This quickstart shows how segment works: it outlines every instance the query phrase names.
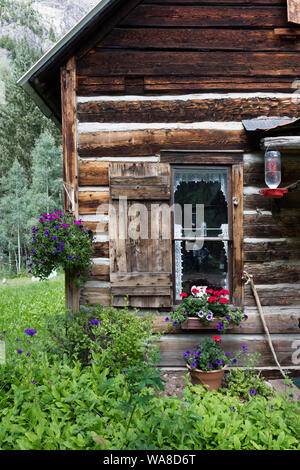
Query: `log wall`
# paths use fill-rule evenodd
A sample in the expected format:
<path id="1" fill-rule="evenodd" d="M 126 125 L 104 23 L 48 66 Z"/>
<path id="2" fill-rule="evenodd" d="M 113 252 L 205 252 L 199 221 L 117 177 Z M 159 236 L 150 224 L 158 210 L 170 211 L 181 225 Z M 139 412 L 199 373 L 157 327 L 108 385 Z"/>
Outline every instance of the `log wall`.
<path id="1" fill-rule="evenodd" d="M 79 188 L 78 194 L 79 216 L 96 234 L 94 258 L 93 278 L 81 292 L 80 303 L 109 305 L 111 292 L 109 258 L 110 248 L 109 239 L 110 227 L 107 206 L 110 197 L 109 178 L 109 165 L 115 162 L 160 162 L 160 151 L 166 149 L 208 151 L 205 163 L 210 164 L 209 152 L 242 150 L 243 154 L 244 184 L 243 196 L 244 226 L 244 269 L 254 277 L 279 358 L 283 366 L 292 366 L 293 343 L 299 339 L 300 299 L 300 201 L 299 192 L 290 193 L 279 201 L 271 201 L 258 194 L 260 188 L 265 187 L 263 154 L 259 149 L 259 141 L 245 132 L 241 120 L 262 116 L 298 116 L 298 104 L 294 98 L 294 80 L 300 73 L 299 61 L 300 47 L 299 38 L 292 41 L 275 35 L 274 28 L 288 28 L 285 0 L 216 1 L 172 0 L 142 1 L 109 33 L 77 61 L 78 176 Z M 231 350 L 246 342 L 250 349 L 262 352 L 260 366 L 275 366 L 250 289 L 246 286 L 244 295 L 249 321 L 227 334 L 224 342 Z M 170 330 L 161 339 L 162 366 L 182 367 L 181 353 L 203 336 Z M 300 157 L 294 153 L 284 153 L 282 157 L 282 187 L 300 179 Z M 167 312 L 159 312 L 155 326 L 161 331 L 165 329 L 164 318 Z"/>

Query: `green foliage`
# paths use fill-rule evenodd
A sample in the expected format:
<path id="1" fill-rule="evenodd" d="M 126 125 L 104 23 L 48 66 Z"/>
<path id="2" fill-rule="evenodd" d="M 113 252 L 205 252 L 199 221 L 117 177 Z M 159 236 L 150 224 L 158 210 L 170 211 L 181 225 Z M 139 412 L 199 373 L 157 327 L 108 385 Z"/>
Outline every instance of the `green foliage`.
<path id="1" fill-rule="evenodd" d="M 87 366 L 93 361 L 100 361 L 103 367 L 108 369 L 112 375 L 124 371 L 127 367 L 143 364 L 147 365 L 155 363 L 157 359 L 156 355 L 157 349 L 153 344 L 153 317 L 140 317 L 135 310 L 131 312 L 126 308 L 118 310 L 112 307 L 98 306 L 90 309 L 82 308 L 75 317 L 70 315 L 47 318 L 49 337 L 45 339 L 44 345 L 47 351 L 61 356 L 75 357 Z"/>
<path id="2" fill-rule="evenodd" d="M 91 257 L 93 253 L 92 243 L 94 237 L 92 231 L 86 229 L 80 221 L 76 221 L 73 215 L 66 213 L 64 216 L 61 211 L 55 211 L 55 213 L 48 214 L 44 214 L 40 217 L 38 225 L 32 227 L 32 239 L 29 245 L 30 256 L 28 266 L 30 268 L 28 272 L 41 279 L 47 279 L 54 270 L 60 267 L 78 284 L 84 283 L 90 278 L 91 272 Z"/>

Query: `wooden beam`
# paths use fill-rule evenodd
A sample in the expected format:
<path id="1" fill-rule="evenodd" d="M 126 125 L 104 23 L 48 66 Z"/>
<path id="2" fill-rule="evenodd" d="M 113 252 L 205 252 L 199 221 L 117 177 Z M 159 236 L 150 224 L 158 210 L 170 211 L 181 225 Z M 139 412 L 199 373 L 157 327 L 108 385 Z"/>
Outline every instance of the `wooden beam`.
<path id="1" fill-rule="evenodd" d="M 244 236 L 243 223 L 243 168 L 242 164 L 236 164 L 232 166 L 232 196 L 233 200 L 232 209 L 233 212 L 232 217 L 232 224 L 234 232 L 233 235 L 233 301 L 234 305 L 243 305 L 244 293 L 242 278 L 243 274 L 243 264 L 244 260 L 243 249 Z"/>
<path id="2" fill-rule="evenodd" d="M 275 137 L 268 137 L 261 139 L 260 144 L 262 149 L 267 150 L 265 149 L 273 150 L 271 149 L 283 150 L 296 149 L 300 149 L 300 137 L 298 136 L 279 136 Z"/>
<path id="3" fill-rule="evenodd" d="M 63 176 L 66 189 L 73 200 L 73 205 L 67 195 L 66 191 L 64 191 L 64 210 L 73 212 L 76 218 L 78 218 L 78 186 L 77 177 L 78 173 L 77 160 L 77 153 L 76 98 L 76 62 L 73 56 L 61 69 L 61 95 L 62 117 L 63 156 Z M 65 283 L 66 296 L 65 297 L 67 310 L 71 310 L 73 313 L 77 313 L 79 309 L 79 291 L 73 280 L 66 272 Z"/>

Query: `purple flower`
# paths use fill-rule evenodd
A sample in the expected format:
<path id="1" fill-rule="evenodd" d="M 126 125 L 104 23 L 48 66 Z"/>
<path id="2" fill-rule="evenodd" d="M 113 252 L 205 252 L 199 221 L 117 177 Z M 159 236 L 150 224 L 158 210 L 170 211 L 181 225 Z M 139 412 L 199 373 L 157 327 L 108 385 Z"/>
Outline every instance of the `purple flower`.
<path id="1" fill-rule="evenodd" d="M 68 257 L 69 260 L 72 260 L 73 258 L 72 254 L 71 256 L 70 254 Z"/>
<path id="2" fill-rule="evenodd" d="M 32 355 L 30 353 L 26 353 L 26 357 L 30 357 Z"/>
<path id="3" fill-rule="evenodd" d="M 235 407 L 233 406 L 229 408 L 231 409 L 230 410 L 234 412 L 236 411 Z"/>
<path id="4" fill-rule="evenodd" d="M 225 317 L 229 322 L 230 320 L 230 316 L 226 315 Z"/>
<path id="5" fill-rule="evenodd" d="M 60 247 L 64 247 L 65 246 L 64 242 L 60 242 L 59 245 Z"/>
<path id="6" fill-rule="evenodd" d="M 89 323 L 89 324 L 94 325 L 99 325 L 99 320 L 95 318 L 96 319 L 92 319 Z"/>
<path id="7" fill-rule="evenodd" d="M 206 317 L 207 320 L 210 321 L 213 319 L 213 315 L 212 312 L 209 312 Z"/>
<path id="8" fill-rule="evenodd" d="M 45 260 L 43 259 L 41 259 L 41 263 L 45 263 Z"/>
<path id="9" fill-rule="evenodd" d="M 257 391 L 254 389 L 250 389 L 248 392 L 248 394 L 255 396 L 257 395 Z"/>
<path id="10" fill-rule="evenodd" d="M 24 333 L 26 333 L 27 336 L 34 336 L 37 332 L 36 330 L 32 329 L 26 329 L 25 328 Z"/>
<path id="11" fill-rule="evenodd" d="M 170 322 L 170 321 L 169 317 L 166 317 L 165 320 L 165 322 Z"/>
<path id="12" fill-rule="evenodd" d="M 193 362 L 189 365 L 192 367 L 197 367 L 197 366 L 196 362 Z"/>
<path id="13" fill-rule="evenodd" d="M 184 357 L 188 357 L 189 355 L 189 354 L 185 352 L 185 354 L 184 352 L 182 356 Z"/>
<path id="14" fill-rule="evenodd" d="M 247 346 L 246 345 L 242 345 L 242 347 L 240 347 L 244 350 L 247 350 Z"/>
<path id="15" fill-rule="evenodd" d="M 173 326 L 177 326 L 178 324 L 177 320 L 176 322 L 175 320 L 173 323 Z"/>
<path id="16" fill-rule="evenodd" d="M 213 366 L 210 362 L 208 365 L 209 368 L 213 368 Z"/>
<path id="17" fill-rule="evenodd" d="M 237 359 L 235 357 L 232 362 L 235 364 L 237 363 Z"/>
<path id="18" fill-rule="evenodd" d="M 23 351 L 20 349 L 18 349 L 17 352 L 18 354 L 22 354 Z"/>
<path id="19" fill-rule="evenodd" d="M 222 361 L 218 359 L 217 358 L 216 363 L 217 365 L 221 365 L 222 363 Z"/>
<path id="20" fill-rule="evenodd" d="M 62 226 L 63 228 L 67 228 L 68 226 L 68 224 L 64 224 L 63 222 Z"/>
<path id="21" fill-rule="evenodd" d="M 36 384 L 38 382 L 36 380 L 32 380 L 31 382 L 32 384 Z"/>
<path id="22" fill-rule="evenodd" d="M 204 316 L 204 312 L 203 311 L 199 311 L 198 313 L 198 317 L 201 318 L 205 317 Z"/>

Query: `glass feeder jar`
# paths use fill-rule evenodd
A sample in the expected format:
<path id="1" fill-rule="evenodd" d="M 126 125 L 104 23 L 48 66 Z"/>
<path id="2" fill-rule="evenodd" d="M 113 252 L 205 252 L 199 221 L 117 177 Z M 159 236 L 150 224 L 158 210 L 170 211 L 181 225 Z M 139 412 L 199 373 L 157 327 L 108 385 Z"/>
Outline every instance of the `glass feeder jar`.
<path id="1" fill-rule="evenodd" d="M 279 151 L 275 151 L 266 151 L 265 156 L 265 183 L 270 189 L 274 189 L 278 187 L 281 181 L 281 155 Z"/>

